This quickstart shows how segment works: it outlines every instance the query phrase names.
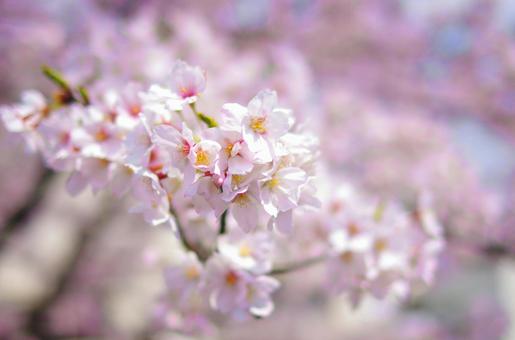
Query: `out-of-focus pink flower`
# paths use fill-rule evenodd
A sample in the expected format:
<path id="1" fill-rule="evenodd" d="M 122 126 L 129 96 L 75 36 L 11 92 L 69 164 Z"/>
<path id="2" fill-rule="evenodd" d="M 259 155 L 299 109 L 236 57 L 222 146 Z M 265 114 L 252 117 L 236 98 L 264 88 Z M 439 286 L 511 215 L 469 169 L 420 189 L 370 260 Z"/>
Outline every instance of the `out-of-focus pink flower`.
<path id="1" fill-rule="evenodd" d="M 189 103 L 194 103 L 197 99 L 198 95 L 204 91 L 206 86 L 206 80 L 205 73 L 199 66 L 191 66 L 181 60 L 177 60 L 173 66 L 171 79 L 172 81 L 172 87 L 178 95 Z"/>

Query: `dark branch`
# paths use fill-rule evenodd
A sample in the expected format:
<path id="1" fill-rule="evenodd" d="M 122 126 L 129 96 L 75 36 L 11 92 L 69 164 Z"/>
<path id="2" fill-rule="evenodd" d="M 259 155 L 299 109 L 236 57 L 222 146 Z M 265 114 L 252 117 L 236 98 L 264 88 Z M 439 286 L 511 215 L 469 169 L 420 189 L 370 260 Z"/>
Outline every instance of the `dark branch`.
<path id="1" fill-rule="evenodd" d="M 170 208 L 170 212 L 174 219 L 176 223 L 179 238 L 181 242 L 185 249 L 194 253 L 197 255 L 200 261 L 204 262 L 208 259 L 212 252 L 203 248 L 199 244 L 198 246 L 190 242 L 181 223 L 178 215 L 176 211 L 172 208 Z"/>
<path id="2" fill-rule="evenodd" d="M 315 257 L 306 259 L 302 261 L 291 263 L 290 264 L 274 268 L 269 274 L 272 275 L 277 275 L 286 274 L 295 271 L 307 268 L 314 265 L 319 263 L 325 260 L 328 257 L 325 255 L 320 255 Z"/>
<path id="3" fill-rule="evenodd" d="M 51 181 L 54 176 L 54 171 L 44 168 L 34 186 L 32 191 L 28 196 L 27 200 L 11 215 L 6 220 L 0 232 L 0 250 L 2 250 L 11 236 L 18 230 L 26 226 L 30 217 L 40 204 Z"/>
<path id="4" fill-rule="evenodd" d="M 73 252 L 59 275 L 55 280 L 55 284 L 51 292 L 35 305 L 31 310 L 27 319 L 26 328 L 31 334 L 35 335 L 40 339 L 50 339 L 54 336 L 47 327 L 46 316 L 48 311 L 54 304 L 69 288 L 72 280 L 80 261 L 84 256 L 90 244 L 113 216 L 114 211 L 113 206 L 108 205 L 94 218 L 86 224 L 82 226 L 78 240 Z"/>
<path id="5" fill-rule="evenodd" d="M 221 235 L 225 234 L 227 230 L 226 225 L 227 221 L 227 210 L 226 210 L 222 213 L 220 221 L 220 225 L 219 234 Z"/>

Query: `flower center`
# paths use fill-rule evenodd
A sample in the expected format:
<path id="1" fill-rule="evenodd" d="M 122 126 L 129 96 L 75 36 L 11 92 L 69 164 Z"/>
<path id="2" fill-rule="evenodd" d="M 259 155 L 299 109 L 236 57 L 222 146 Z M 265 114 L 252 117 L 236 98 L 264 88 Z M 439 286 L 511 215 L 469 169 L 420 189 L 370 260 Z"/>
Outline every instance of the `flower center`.
<path id="1" fill-rule="evenodd" d="M 388 243 L 386 239 L 380 238 L 381 239 L 377 239 L 374 244 L 374 250 L 378 253 L 382 252 L 383 251 L 387 249 Z"/>
<path id="2" fill-rule="evenodd" d="M 348 264 L 348 263 L 352 262 L 353 258 L 353 255 L 351 251 L 345 251 L 341 253 L 340 256 L 339 255 L 341 261 Z"/>
<path id="3" fill-rule="evenodd" d="M 183 141 L 182 147 L 179 147 L 180 152 L 185 156 L 188 156 L 190 152 L 190 146 L 188 142 L 187 141 Z"/>
<path id="4" fill-rule="evenodd" d="M 266 183 L 266 184 L 269 189 L 273 189 L 277 187 L 280 183 L 279 179 L 275 177 L 273 177 L 273 178 Z"/>
<path id="5" fill-rule="evenodd" d="M 247 206 L 250 201 L 250 200 L 247 194 L 246 193 L 242 193 L 237 195 L 236 196 L 233 200 L 233 203 L 243 207 L 243 206 Z"/>
<path id="6" fill-rule="evenodd" d="M 200 276 L 200 274 L 197 268 L 193 266 L 190 266 L 186 268 L 185 272 L 185 276 L 190 280 L 195 280 L 199 278 Z"/>
<path id="7" fill-rule="evenodd" d="M 195 96 L 196 94 L 196 92 L 194 88 L 183 86 L 181 86 L 179 92 L 180 90 L 180 95 L 183 99 Z"/>
<path id="8" fill-rule="evenodd" d="M 201 149 L 199 149 L 196 154 L 196 158 L 195 163 L 196 166 L 208 166 L 210 162 L 210 160 L 209 156 L 207 152 Z"/>
<path id="9" fill-rule="evenodd" d="M 240 175 L 233 175 L 232 178 L 232 183 L 236 185 L 237 186 L 241 184 L 243 180 L 243 177 Z"/>
<path id="10" fill-rule="evenodd" d="M 265 117 L 255 117 L 257 118 L 252 118 L 250 122 L 250 127 L 255 133 L 260 134 L 264 134 L 266 133 L 266 129 L 265 125 L 266 119 Z"/>
<path id="11" fill-rule="evenodd" d="M 252 251 L 250 247 L 247 244 L 243 244 L 239 249 L 239 255 L 242 257 L 250 257 L 252 253 Z"/>
<path id="12" fill-rule="evenodd" d="M 141 111 L 141 106 L 137 104 L 134 104 L 129 107 L 129 112 L 131 116 L 137 117 Z"/>
<path id="13" fill-rule="evenodd" d="M 233 143 L 229 143 L 225 148 L 225 153 L 226 151 L 227 156 L 231 156 L 232 150 L 234 146 L 234 144 Z"/>
<path id="14" fill-rule="evenodd" d="M 349 236 L 356 236 L 360 231 L 360 227 L 359 229 L 358 225 L 353 222 L 350 222 L 348 226 L 348 232 Z"/>
<path id="15" fill-rule="evenodd" d="M 110 162 L 109 160 L 102 158 L 98 160 L 98 162 L 99 166 L 105 168 L 109 166 Z"/>
<path id="16" fill-rule="evenodd" d="M 235 286 L 239 280 L 239 278 L 237 274 L 233 271 L 229 271 L 225 276 L 225 280 L 227 285 L 231 286 Z"/>
<path id="17" fill-rule="evenodd" d="M 95 140 L 98 142 L 102 142 L 106 141 L 109 137 L 109 135 L 105 129 L 102 128 L 96 132 L 94 136 Z"/>

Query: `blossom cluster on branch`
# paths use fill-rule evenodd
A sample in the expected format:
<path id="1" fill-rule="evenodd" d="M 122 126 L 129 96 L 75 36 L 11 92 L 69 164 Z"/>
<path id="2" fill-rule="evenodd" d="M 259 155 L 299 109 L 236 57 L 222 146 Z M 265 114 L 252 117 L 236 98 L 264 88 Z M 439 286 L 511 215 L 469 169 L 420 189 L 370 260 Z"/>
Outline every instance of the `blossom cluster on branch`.
<path id="1" fill-rule="evenodd" d="M 276 92 L 269 90 L 261 91 L 245 105 L 226 103 L 216 112 L 202 112 L 199 101 L 206 86 L 206 73 L 202 69 L 178 60 L 174 65 L 168 85 L 144 85 L 131 83 L 120 89 L 105 89 L 92 96 L 84 86 L 73 87 L 58 71 L 43 67 L 44 74 L 59 87 L 51 100 L 34 90 L 23 93 L 21 103 L 1 107 L 1 116 L 8 131 L 22 137 L 30 148 L 42 154 L 48 166 L 55 171 L 71 173 L 67 183 L 67 190 L 74 196 L 90 186 L 94 193 L 106 189 L 119 197 L 129 194 L 134 202 L 130 212 L 140 213 L 148 224 L 170 226 L 182 246 L 182 259 L 163 267 L 167 290 L 158 314 L 169 327 L 192 332 L 210 323 L 211 309 L 237 320 L 268 316 L 274 307 L 271 295 L 281 286 L 276 276 L 317 264 L 324 264 L 328 269 L 326 286 L 330 292 L 349 294 L 353 304 L 358 304 L 362 296 L 369 293 L 381 299 L 390 291 L 404 298 L 415 283 L 431 284 L 436 266 L 436 259 L 443 245 L 441 229 L 432 212 L 427 197 L 422 196 L 419 206 L 409 211 L 393 202 L 377 201 L 357 194 L 332 175 L 315 176 L 322 164 L 318 156 L 318 139 L 296 121 L 292 111 L 279 106 Z M 321 187 L 329 187 L 327 196 L 316 191 Z"/>

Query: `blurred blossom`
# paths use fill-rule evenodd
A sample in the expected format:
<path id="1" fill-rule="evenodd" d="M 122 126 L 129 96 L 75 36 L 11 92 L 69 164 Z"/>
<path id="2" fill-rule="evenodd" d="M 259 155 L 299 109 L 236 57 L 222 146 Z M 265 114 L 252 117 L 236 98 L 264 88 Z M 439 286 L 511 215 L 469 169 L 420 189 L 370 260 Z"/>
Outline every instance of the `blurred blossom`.
<path id="1" fill-rule="evenodd" d="M 171 1 L 105 0 L 37 2 L 7 0 L 0 2 L 0 115 L 2 120 L 0 221 L 0 339 L 63 337 L 156 338 L 182 336 L 236 339 L 313 339 L 501 339 L 509 326 L 509 302 L 497 295 L 496 259 L 513 260 L 515 252 L 515 157 L 515 87 L 514 6 L 507 0 L 492 1 L 268 0 Z M 442 304 L 452 318 L 435 308 L 432 298 L 455 286 L 466 298 L 457 304 L 452 298 Z M 117 203 L 117 209 L 104 215 L 105 195 Z M 56 174 L 49 186 L 39 159 Z M 483 286 L 475 290 L 463 285 L 459 278 Z M 85 216 L 98 217 L 93 226 Z M 41 65 L 48 79 L 38 75 Z"/>

